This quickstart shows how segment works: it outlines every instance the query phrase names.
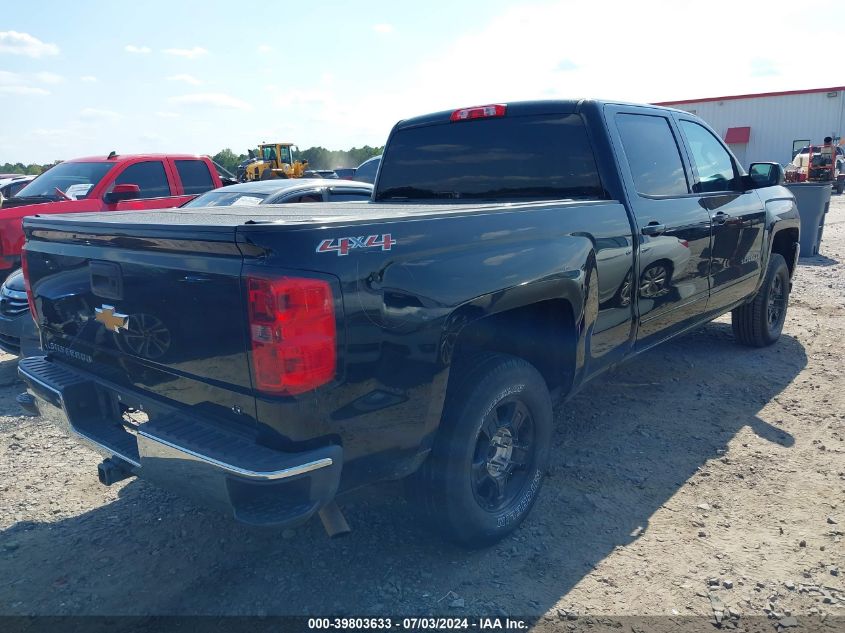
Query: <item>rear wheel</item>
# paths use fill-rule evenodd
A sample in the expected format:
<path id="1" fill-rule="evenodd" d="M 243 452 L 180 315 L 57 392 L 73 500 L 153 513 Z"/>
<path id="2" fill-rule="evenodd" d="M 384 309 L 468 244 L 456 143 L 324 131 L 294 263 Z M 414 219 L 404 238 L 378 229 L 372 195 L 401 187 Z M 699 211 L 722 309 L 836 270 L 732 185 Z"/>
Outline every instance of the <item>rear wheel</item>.
<path id="1" fill-rule="evenodd" d="M 524 360 L 501 354 L 489 354 L 464 364 L 467 372 L 455 389 L 450 389 L 440 429 L 431 453 L 421 469 L 408 480 L 409 499 L 429 525 L 448 539 L 468 547 L 482 547 L 494 543 L 513 531 L 526 517 L 536 498 L 548 457 L 548 450 L 552 429 L 552 403 L 545 382 L 537 370 Z"/>
<path id="2" fill-rule="evenodd" d="M 787 311 L 790 287 L 789 271 L 785 259 L 779 253 L 771 253 L 765 279 L 762 285 L 752 301 L 737 308 L 732 311 L 732 326 L 735 338 L 743 345 L 762 347 L 775 343 L 781 335 Z"/>

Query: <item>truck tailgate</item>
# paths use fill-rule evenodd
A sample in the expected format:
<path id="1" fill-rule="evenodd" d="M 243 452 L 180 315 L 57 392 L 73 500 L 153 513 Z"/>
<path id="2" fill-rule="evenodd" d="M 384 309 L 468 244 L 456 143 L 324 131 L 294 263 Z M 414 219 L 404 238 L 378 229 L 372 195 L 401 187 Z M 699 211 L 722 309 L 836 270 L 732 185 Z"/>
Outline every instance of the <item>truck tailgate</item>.
<path id="1" fill-rule="evenodd" d="M 253 423 L 255 406 L 250 377 L 245 326 L 246 316 L 240 277 L 243 258 L 235 242 L 234 227 L 203 228 L 180 226 L 159 227 L 125 226 L 112 222 L 68 226 L 45 220 L 27 228 L 28 239 L 25 256 L 45 352 L 59 362 L 73 365 L 85 372 L 116 385 L 145 392 L 215 418 L 230 418 L 249 425 Z"/>

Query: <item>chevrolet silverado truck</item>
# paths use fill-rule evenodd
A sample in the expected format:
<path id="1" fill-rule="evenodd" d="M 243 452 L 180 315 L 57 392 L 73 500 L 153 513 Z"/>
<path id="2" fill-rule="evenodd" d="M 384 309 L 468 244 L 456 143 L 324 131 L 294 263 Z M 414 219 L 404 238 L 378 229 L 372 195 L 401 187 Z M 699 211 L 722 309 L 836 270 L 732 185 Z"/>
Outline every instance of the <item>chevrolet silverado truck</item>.
<path id="1" fill-rule="evenodd" d="M 22 221 L 24 216 L 102 211 L 146 210 L 181 206 L 198 194 L 235 182 L 208 157 L 191 155 L 169 154 L 119 155 L 113 152 L 106 156 L 95 156 L 69 160 L 52 167 L 16 193 L 14 197 L 5 200 L 0 208 L 0 268 L 7 275 L 19 267 L 20 253 L 24 240 Z"/>
<path id="2" fill-rule="evenodd" d="M 247 524 L 292 526 L 318 513 L 331 534 L 347 529 L 335 498 L 346 491 L 381 480 L 406 479 L 411 508 L 447 538 L 473 548 L 493 543 L 519 526 L 537 498 L 549 455 L 553 398 L 565 398 L 602 372 L 670 338 L 731 311 L 736 341 L 756 347 L 774 344 L 781 334 L 799 249 L 797 206 L 776 163 L 753 164 L 748 175 L 718 136 L 702 121 L 682 110 L 585 100 L 496 104 L 431 114 L 398 122 L 390 134 L 370 202 L 170 210 L 26 218 L 25 277 L 45 356 L 23 359 L 18 369 L 28 388 L 21 403 L 62 424 L 107 457 L 98 470 L 104 484 L 134 475 L 224 510 Z"/>

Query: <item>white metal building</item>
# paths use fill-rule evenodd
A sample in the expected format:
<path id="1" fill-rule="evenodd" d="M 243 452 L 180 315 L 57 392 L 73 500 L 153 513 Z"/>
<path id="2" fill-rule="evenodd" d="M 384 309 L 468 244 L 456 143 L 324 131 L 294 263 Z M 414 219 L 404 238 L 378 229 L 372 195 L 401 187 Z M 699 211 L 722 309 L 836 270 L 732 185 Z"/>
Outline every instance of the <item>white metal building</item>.
<path id="1" fill-rule="evenodd" d="M 822 145 L 824 137 L 831 136 L 835 143 L 840 143 L 840 137 L 845 137 L 845 86 L 729 96 L 666 102 L 657 104 L 685 110 L 695 114 L 704 120 L 723 138 L 746 169 L 751 162 L 776 161 L 784 165 L 792 160 L 795 151 L 808 144 Z"/>

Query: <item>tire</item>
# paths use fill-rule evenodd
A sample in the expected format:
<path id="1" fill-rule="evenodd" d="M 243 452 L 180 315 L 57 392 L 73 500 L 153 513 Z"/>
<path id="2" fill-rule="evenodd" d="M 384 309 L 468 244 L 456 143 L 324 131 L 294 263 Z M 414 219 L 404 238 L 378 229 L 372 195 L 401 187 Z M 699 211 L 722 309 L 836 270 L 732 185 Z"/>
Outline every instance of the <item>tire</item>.
<path id="1" fill-rule="evenodd" d="M 732 311 L 732 327 L 734 335 L 738 342 L 746 346 L 763 347 L 771 345 L 779 339 L 784 325 L 788 304 L 790 285 L 789 271 L 785 259 L 779 253 L 771 253 L 764 281 L 753 300 L 737 308 Z"/>
<path id="2" fill-rule="evenodd" d="M 528 514 L 536 499 L 547 463 L 553 418 L 551 398 L 544 379 L 534 367 L 522 359 L 502 354 L 486 354 L 461 364 L 468 370 L 452 377 L 459 380 L 454 389 L 450 387 L 440 427 L 431 453 L 418 471 L 408 479 L 408 498 L 415 510 L 428 525 L 445 538 L 465 547 L 478 548 L 493 544 L 514 531 Z"/>
<path id="3" fill-rule="evenodd" d="M 163 361 L 172 349 L 172 338 L 171 331 L 163 321 L 154 314 L 144 313 L 133 313 L 129 320 L 127 329 L 123 333 L 114 335 L 117 346 L 125 353 L 140 357 L 148 360 Z"/>
<path id="4" fill-rule="evenodd" d="M 613 304 L 622 308 L 626 308 L 630 306 L 632 298 L 633 284 L 633 271 L 629 270 L 622 282 L 615 295 L 613 300 Z"/>
<path id="5" fill-rule="evenodd" d="M 841 180 L 837 180 L 835 187 L 836 191 L 838 194 L 842 194 L 845 189 L 845 181 Z"/>

